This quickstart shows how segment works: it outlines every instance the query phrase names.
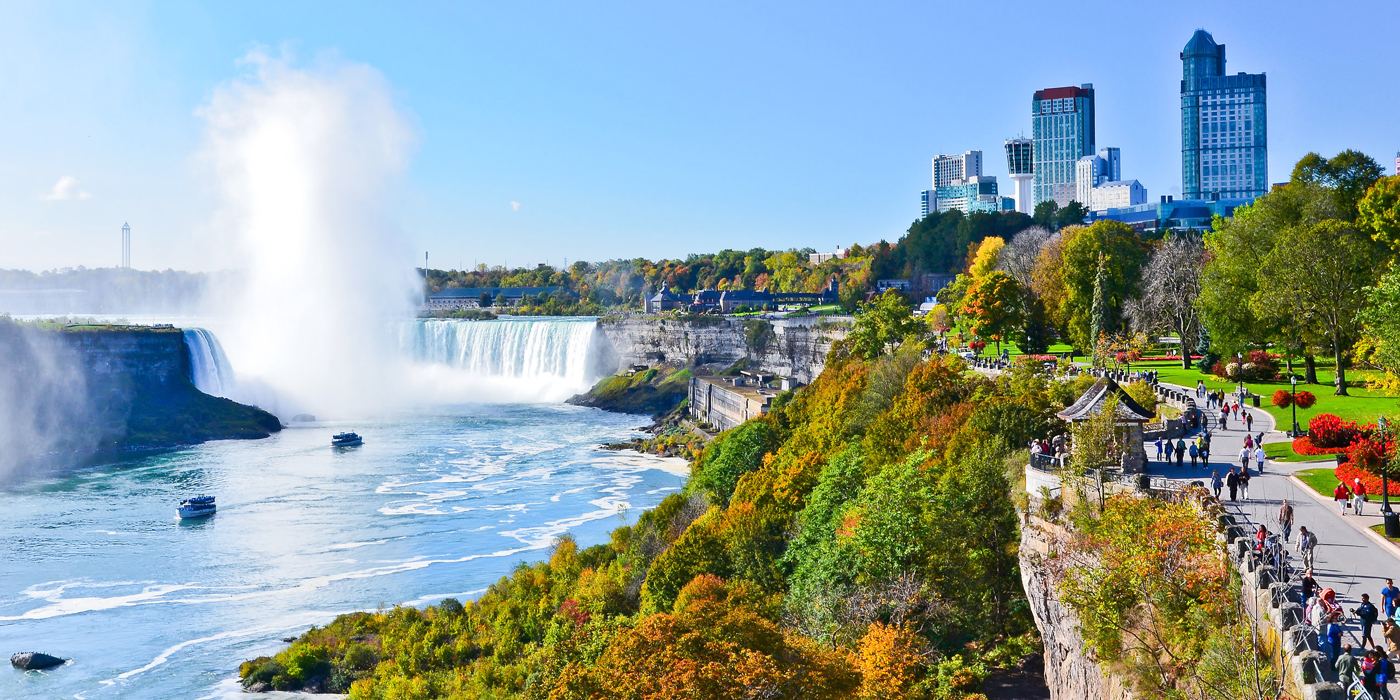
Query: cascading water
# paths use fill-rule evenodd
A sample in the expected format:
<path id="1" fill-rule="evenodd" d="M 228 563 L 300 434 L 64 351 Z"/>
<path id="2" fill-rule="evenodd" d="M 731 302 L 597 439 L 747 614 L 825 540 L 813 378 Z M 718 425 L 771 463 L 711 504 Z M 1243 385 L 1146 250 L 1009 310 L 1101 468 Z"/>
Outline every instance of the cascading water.
<path id="1" fill-rule="evenodd" d="M 401 337 L 401 347 L 416 363 L 443 366 L 483 383 L 490 396 L 472 398 L 500 399 L 499 392 L 489 390 L 515 386 L 514 399 L 524 396 L 537 400 L 559 400 L 588 389 L 607 370 L 599 366 L 595 345 L 596 324 L 593 319 L 533 319 L 515 318 L 492 321 L 472 321 L 437 319 L 418 320 L 404 326 Z"/>
<path id="2" fill-rule="evenodd" d="M 215 396 L 230 398 L 235 385 L 233 370 L 216 336 L 204 328 L 189 328 L 183 330 L 185 342 L 190 352 L 191 364 L 191 380 L 200 391 Z"/>

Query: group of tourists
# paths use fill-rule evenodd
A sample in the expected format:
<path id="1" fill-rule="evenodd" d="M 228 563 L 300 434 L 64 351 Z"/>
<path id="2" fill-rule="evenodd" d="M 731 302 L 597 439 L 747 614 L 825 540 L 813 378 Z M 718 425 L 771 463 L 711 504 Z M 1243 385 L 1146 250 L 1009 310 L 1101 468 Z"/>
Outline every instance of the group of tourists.
<path id="1" fill-rule="evenodd" d="M 1251 477 L 1248 468 L 1237 469 L 1231 466 L 1226 476 L 1222 477 L 1218 470 L 1212 470 L 1211 485 L 1216 498 L 1220 498 L 1222 488 L 1228 489 L 1229 499 L 1232 503 L 1241 500 L 1249 501 L 1249 484 Z"/>
<path id="2" fill-rule="evenodd" d="M 1369 594 L 1361 593 L 1359 604 L 1350 610 L 1361 627 L 1360 648 L 1343 642 L 1344 627 L 1347 617 L 1337 600 L 1333 588 L 1321 588 L 1309 569 L 1302 579 L 1303 596 L 1306 603 L 1304 622 L 1316 628 L 1320 645 L 1347 697 L 1353 697 L 1352 690 L 1365 690 L 1375 700 L 1393 700 L 1386 684 L 1396 676 L 1394 658 L 1400 658 L 1400 619 L 1397 615 L 1400 591 L 1389 578 L 1380 592 L 1381 608 L 1372 603 Z M 1381 627 L 1381 641 L 1377 642 L 1371 635 L 1379 619 Z"/>
<path id="3" fill-rule="evenodd" d="M 1157 461 L 1164 461 L 1169 465 L 1175 457 L 1177 468 L 1183 467 L 1185 457 L 1189 454 L 1192 468 L 1196 468 L 1199 460 L 1202 466 L 1209 464 L 1210 440 L 1210 433 L 1200 435 L 1188 442 L 1185 438 L 1179 438 L 1174 442 L 1169 438 L 1158 437 L 1154 443 Z"/>
<path id="4" fill-rule="evenodd" d="M 1049 439 L 1032 440 L 1030 446 L 1031 459 L 1033 463 L 1039 460 L 1052 460 L 1057 466 L 1063 466 L 1066 459 L 1069 455 L 1070 444 L 1068 436 L 1061 434 Z"/>
<path id="5" fill-rule="evenodd" d="M 1369 500 L 1367 488 L 1359 478 L 1355 478 L 1351 489 L 1343 482 L 1339 482 L 1334 491 L 1334 501 L 1338 503 L 1340 515 L 1345 516 L 1350 505 L 1355 515 L 1363 515 L 1364 504 Z"/>

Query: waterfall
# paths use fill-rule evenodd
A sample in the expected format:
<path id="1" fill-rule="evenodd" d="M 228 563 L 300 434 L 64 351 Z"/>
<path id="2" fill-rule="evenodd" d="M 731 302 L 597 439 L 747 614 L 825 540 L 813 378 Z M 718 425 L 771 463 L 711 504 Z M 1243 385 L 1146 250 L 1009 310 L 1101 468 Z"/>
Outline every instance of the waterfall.
<path id="1" fill-rule="evenodd" d="M 234 389 L 234 377 L 232 368 L 216 336 L 203 328 L 188 328 L 183 330 L 185 342 L 190 352 L 191 364 L 190 379 L 200 391 L 210 395 L 228 398 Z"/>
<path id="2" fill-rule="evenodd" d="M 594 357 L 594 336 L 597 328 L 594 319 L 513 318 L 491 321 L 475 321 L 440 319 L 426 319 L 407 324 L 400 344 L 416 362 L 444 365 L 476 377 L 550 382 L 565 387 L 585 390 L 605 372 L 598 367 Z"/>

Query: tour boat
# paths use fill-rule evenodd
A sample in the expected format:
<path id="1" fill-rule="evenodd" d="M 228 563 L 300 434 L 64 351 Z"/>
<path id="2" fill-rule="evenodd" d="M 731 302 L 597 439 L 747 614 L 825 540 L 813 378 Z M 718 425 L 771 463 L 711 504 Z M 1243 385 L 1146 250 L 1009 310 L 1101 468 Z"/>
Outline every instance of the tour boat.
<path id="1" fill-rule="evenodd" d="M 358 434 L 352 431 L 337 434 L 333 436 L 332 445 L 338 447 L 358 446 L 362 444 L 363 440 Z"/>
<path id="2" fill-rule="evenodd" d="M 182 501 L 177 511 L 180 518 L 185 519 L 204 517 L 214 514 L 216 511 L 215 496 L 199 496 Z"/>

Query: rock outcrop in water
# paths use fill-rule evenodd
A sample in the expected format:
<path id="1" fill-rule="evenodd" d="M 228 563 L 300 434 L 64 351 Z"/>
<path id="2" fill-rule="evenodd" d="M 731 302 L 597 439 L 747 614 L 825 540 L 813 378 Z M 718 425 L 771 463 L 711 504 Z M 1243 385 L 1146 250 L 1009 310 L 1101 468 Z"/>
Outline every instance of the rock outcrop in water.
<path id="1" fill-rule="evenodd" d="M 14 667 L 23 670 L 39 670 L 64 664 L 67 660 L 39 652 L 24 652 L 13 655 L 10 660 Z"/>
<path id="2" fill-rule="evenodd" d="M 113 326 L 48 327 L 0 320 L 0 415 L 0 482 L 52 468 L 131 451 L 169 448 L 216 439 L 262 438 L 281 429 L 279 419 L 263 410 L 201 393 L 190 381 L 191 361 L 184 334 L 178 329 Z"/>

